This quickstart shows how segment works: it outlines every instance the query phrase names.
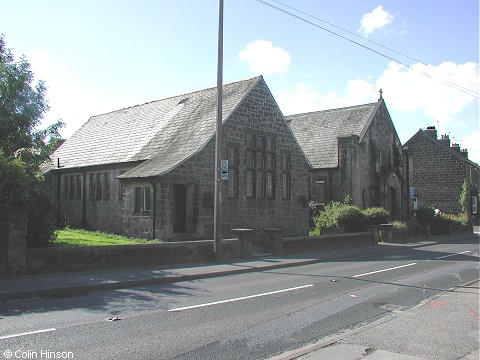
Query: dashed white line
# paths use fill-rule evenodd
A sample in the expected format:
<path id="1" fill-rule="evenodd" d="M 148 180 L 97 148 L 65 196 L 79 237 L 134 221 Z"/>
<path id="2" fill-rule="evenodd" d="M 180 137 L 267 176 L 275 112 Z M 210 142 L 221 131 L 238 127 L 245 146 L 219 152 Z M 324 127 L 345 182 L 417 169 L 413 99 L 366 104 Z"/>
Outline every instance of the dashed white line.
<path id="1" fill-rule="evenodd" d="M 297 290 L 311 287 L 315 286 L 312 284 L 301 286 L 285 289 L 264 293 L 252 295 L 236 298 L 207 303 L 196 305 L 183 307 L 172 309 L 166 310 L 169 312 L 173 312 L 186 310 L 204 307 L 221 304 L 233 302 L 260 297 L 276 294 Z"/>
<path id="2" fill-rule="evenodd" d="M 56 331 L 56 329 L 55 328 L 51 328 L 49 329 L 45 329 L 28 332 L 21 333 L 3 336 L 0 336 L 0 340 L 17 337 L 25 336 L 30 335 L 47 332 Z"/>
<path id="3" fill-rule="evenodd" d="M 455 253 L 439 257 L 436 258 L 436 260 L 445 258 L 452 257 L 458 255 L 469 253 L 472 251 L 463 251 L 465 252 Z"/>
<path id="4" fill-rule="evenodd" d="M 359 274 L 352 276 L 354 278 L 362 277 L 368 275 L 379 273 L 383 272 L 397 269 L 412 266 L 418 264 L 416 263 L 409 263 L 411 264 L 402 265 L 394 267 L 388 268 L 370 272 Z"/>

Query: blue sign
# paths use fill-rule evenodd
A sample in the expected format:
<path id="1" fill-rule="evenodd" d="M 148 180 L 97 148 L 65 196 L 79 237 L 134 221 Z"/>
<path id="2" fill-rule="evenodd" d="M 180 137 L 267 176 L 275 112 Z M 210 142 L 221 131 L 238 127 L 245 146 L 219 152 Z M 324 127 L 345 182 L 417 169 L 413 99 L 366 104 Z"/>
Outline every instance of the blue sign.
<path id="1" fill-rule="evenodd" d="M 413 186 L 411 186 L 409 190 L 409 195 L 410 199 L 413 199 L 415 195 L 415 190 Z"/>

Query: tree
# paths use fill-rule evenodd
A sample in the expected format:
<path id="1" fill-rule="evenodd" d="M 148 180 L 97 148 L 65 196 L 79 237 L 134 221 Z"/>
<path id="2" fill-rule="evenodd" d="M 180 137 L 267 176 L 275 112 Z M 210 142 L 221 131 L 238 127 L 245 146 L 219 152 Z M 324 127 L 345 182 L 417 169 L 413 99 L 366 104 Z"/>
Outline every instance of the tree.
<path id="1" fill-rule="evenodd" d="M 60 120 L 45 129 L 38 129 L 45 113 L 49 108 L 46 97 L 46 85 L 44 81 L 39 81 L 34 85 L 34 74 L 24 55 L 17 62 L 11 49 L 7 48 L 3 35 L 0 35 L 0 220 L 5 218 L 7 206 L 20 204 L 29 206 L 28 242 L 29 246 L 37 246 L 48 245 L 54 234 L 54 218 L 43 177 L 39 170 L 40 165 L 47 160 L 60 136 L 59 130 L 65 124 Z"/>
<path id="2" fill-rule="evenodd" d="M 28 165 L 37 166 L 47 159 L 52 150 L 53 143 L 51 138 L 60 138 L 59 129 L 65 125 L 61 120 L 45 129 L 37 129 L 45 113 L 50 108 L 46 99 L 46 83 L 42 80 L 38 81 L 36 85 L 33 84 L 34 75 L 29 64 L 24 55 L 16 63 L 12 50 L 6 47 L 4 36 L 0 34 L 0 148 L 7 157 L 16 156 L 22 158 Z"/>

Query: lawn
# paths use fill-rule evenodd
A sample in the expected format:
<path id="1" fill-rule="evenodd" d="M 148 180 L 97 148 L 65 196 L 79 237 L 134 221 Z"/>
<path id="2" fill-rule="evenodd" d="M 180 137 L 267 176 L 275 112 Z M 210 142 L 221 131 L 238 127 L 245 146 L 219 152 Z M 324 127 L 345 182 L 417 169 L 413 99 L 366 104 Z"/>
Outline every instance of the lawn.
<path id="1" fill-rule="evenodd" d="M 117 245 L 142 244 L 147 244 L 158 243 L 158 241 L 141 239 L 133 239 L 122 236 L 99 232 L 95 232 L 78 229 L 73 229 L 67 228 L 56 231 L 56 239 L 53 244 L 58 247 L 62 246 L 66 247 L 77 246 L 94 246 Z"/>

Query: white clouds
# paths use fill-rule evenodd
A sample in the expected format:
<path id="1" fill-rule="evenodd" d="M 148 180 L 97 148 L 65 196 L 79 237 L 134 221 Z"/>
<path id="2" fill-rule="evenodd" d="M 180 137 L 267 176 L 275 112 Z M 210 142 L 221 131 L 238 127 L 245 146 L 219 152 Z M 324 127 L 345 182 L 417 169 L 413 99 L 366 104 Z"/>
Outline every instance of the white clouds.
<path id="1" fill-rule="evenodd" d="M 360 20 L 361 25 L 358 31 L 364 36 L 366 37 L 375 30 L 383 28 L 394 20 L 394 16 L 388 12 L 389 11 L 384 10 L 382 6 L 379 6 L 371 12 L 363 15 L 361 22 Z"/>
<path id="2" fill-rule="evenodd" d="M 262 74 L 264 75 L 276 73 L 283 73 L 287 71 L 291 61 L 291 57 L 288 52 L 281 48 L 273 46 L 272 42 L 264 40 L 257 40 L 246 45 L 246 47 L 239 52 L 239 58 L 243 61 L 247 62 L 251 71 L 257 74 Z"/>
<path id="3" fill-rule="evenodd" d="M 468 158 L 475 162 L 480 163 L 480 131 L 476 131 L 471 133 L 467 136 L 460 139 L 460 143 L 461 143 L 463 149 L 467 149 L 468 151 Z"/>
<path id="4" fill-rule="evenodd" d="M 412 112 L 420 110 L 431 119 L 433 124 L 439 122 L 442 127 L 451 123 L 455 115 L 466 109 L 475 101 L 473 97 L 421 74 L 424 72 L 430 74 L 433 78 L 456 83 L 462 82 L 462 86 L 470 86 L 473 90 L 474 86 L 470 82 L 479 82 L 478 65 L 471 62 L 463 64 L 455 64 L 451 62 L 445 62 L 437 66 L 429 66 L 421 64 L 412 65 L 412 69 L 408 69 L 392 61 L 377 81 L 377 88 L 382 88 L 385 92 L 385 96 L 389 107 L 395 110 L 405 112 Z"/>
<path id="5" fill-rule="evenodd" d="M 52 55 L 43 50 L 36 50 L 26 54 L 27 60 L 30 64 L 35 76 L 35 80 L 45 80 L 47 88 L 46 97 L 50 105 L 50 109 L 46 114 L 41 127 L 45 127 L 61 119 L 67 124 L 66 128 L 62 129 L 61 133 L 63 137 L 68 138 L 82 125 L 92 116 L 110 111 L 114 107 L 93 90 L 75 81 L 68 75 L 68 71 L 62 64 L 58 63 Z"/>
<path id="6" fill-rule="evenodd" d="M 286 115 L 315 111 L 355 105 L 371 102 L 375 95 L 374 85 L 362 79 L 349 80 L 347 87 L 343 93 L 339 93 L 335 91 L 323 94 L 317 91 L 315 85 L 299 84 L 293 89 L 283 89 L 274 95 L 282 111 Z"/>

